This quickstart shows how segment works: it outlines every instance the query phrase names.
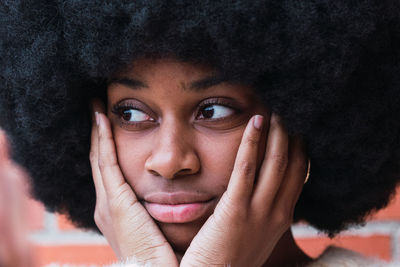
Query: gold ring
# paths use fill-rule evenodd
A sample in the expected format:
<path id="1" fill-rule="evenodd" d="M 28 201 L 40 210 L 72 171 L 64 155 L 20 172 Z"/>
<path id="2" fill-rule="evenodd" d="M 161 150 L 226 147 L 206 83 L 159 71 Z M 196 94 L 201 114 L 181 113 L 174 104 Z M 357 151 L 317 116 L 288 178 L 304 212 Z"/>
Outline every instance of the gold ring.
<path id="1" fill-rule="evenodd" d="M 304 184 L 305 184 L 307 183 L 309 179 L 311 166 L 310 159 L 308 159 L 308 164 L 306 178 L 305 176 Z"/>

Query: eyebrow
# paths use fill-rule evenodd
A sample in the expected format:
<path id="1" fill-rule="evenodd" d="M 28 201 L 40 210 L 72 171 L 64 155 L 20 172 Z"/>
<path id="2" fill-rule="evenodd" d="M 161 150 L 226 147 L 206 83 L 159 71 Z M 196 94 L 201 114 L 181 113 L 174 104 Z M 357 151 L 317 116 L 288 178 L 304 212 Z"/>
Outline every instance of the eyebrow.
<path id="1" fill-rule="evenodd" d="M 108 85 L 113 84 L 115 83 L 124 85 L 132 89 L 139 90 L 137 89 L 148 88 L 148 86 L 144 83 L 138 80 L 125 77 L 121 77 L 123 78 L 113 78 L 109 80 L 108 81 L 107 83 Z"/>
<path id="2" fill-rule="evenodd" d="M 194 91 L 202 91 L 219 84 L 227 81 L 228 80 L 219 75 L 213 75 L 208 77 L 191 82 L 189 88 L 184 87 L 185 90 Z M 139 80 L 134 79 L 126 77 L 121 77 L 123 78 L 113 78 L 108 81 L 108 85 L 115 83 L 121 84 L 135 90 L 139 90 L 145 88 L 149 88 L 149 86 L 145 83 Z"/>
<path id="3" fill-rule="evenodd" d="M 227 79 L 220 75 L 214 75 L 198 80 L 192 82 L 189 87 L 189 90 L 200 91 L 205 90 L 213 86 L 215 86 L 222 83 L 227 81 Z"/>

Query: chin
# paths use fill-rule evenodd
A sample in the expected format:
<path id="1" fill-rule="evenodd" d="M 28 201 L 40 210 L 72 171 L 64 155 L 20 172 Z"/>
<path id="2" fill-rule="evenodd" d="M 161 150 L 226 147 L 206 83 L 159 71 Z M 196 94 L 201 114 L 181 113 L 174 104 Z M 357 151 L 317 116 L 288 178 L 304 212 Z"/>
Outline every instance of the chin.
<path id="1" fill-rule="evenodd" d="M 189 246 L 191 242 L 201 228 L 205 221 L 205 220 L 199 222 L 183 223 L 164 223 L 158 222 L 158 226 L 159 226 L 162 232 L 172 247 L 174 251 L 179 252 L 185 252 Z"/>

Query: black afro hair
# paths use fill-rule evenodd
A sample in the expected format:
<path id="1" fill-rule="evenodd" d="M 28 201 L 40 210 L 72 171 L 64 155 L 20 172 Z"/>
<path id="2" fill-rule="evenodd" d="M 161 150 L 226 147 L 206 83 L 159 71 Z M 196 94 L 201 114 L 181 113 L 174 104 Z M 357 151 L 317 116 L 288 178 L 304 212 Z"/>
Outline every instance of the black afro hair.
<path id="1" fill-rule="evenodd" d="M 400 178 L 400 4 L 393 0 L 317 0 L 292 1 L 288 0 L 237 0 L 167 1 L 163 0 L 73 1 L 5 0 L 0 2 L 0 122 L 10 135 L 16 161 L 25 166 L 32 176 L 34 196 L 43 202 L 49 210 L 65 213 L 80 227 L 96 229 L 93 216 L 96 199 L 89 160 L 91 122 L 88 102 L 95 96 L 105 98 L 108 78 L 136 59 L 146 57 L 174 57 L 183 61 L 213 66 L 229 80 L 249 85 L 255 88 L 260 99 L 273 111 L 282 117 L 290 133 L 302 135 L 307 143 L 308 154 L 312 164 L 310 180 L 305 186 L 295 209 L 295 220 L 304 220 L 332 236 L 352 224 L 362 223 L 367 215 L 387 205 Z"/>

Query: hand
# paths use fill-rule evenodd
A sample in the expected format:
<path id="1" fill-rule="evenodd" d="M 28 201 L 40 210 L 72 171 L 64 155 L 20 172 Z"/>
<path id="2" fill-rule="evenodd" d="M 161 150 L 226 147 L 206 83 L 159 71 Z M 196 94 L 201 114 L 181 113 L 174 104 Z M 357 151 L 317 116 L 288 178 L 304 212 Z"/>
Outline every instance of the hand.
<path id="1" fill-rule="evenodd" d="M 27 239 L 28 229 L 26 223 L 26 218 L 24 217 L 27 200 L 25 192 L 27 188 L 26 174 L 21 168 L 16 165 L 9 159 L 8 146 L 4 132 L 0 131 L 0 266 L 11 267 L 21 267 L 36 266 L 33 256 L 31 246 Z"/>
<path id="2" fill-rule="evenodd" d="M 124 260 L 133 256 L 139 263 L 151 263 L 155 266 L 178 266 L 178 262 L 171 247 L 151 217 L 137 199 L 135 194 L 130 186 L 125 180 L 118 164 L 112 132 L 108 118 L 104 114 L 104 109 L 102 104 L 98 101 L 93 101 L 93 109 L 94 109 L 91 142 L 90 160 L 96 192 L 96 204 L 94 217 L 96 224 L 100 230 L 107 239 L 119 259 Z"/>
<path id="3" fill-rule="evenodd" d="M 297 137 L 289 144 L 289 139 L 287 133 L 280 120 L 276 115 L 272 115 L 269 129 L 266 153 L 259 172 L 258 179 L 255 184 L 255 179 L 257 167 L 257 154 L 260 142 L 261 131 L 253 126 L 254 121 L 261 118 L 257 116 L 252 118 L 246 128 L 238 151 L 233 170 L 227 189 L 212 214 L 192 241 L 181 262 L 181 266 L 262 266 L 267 260 L 276 244 L 291 225 L 295 206 L 303 186 L 305 176 L 306 162 L 301 142 Z"/>

